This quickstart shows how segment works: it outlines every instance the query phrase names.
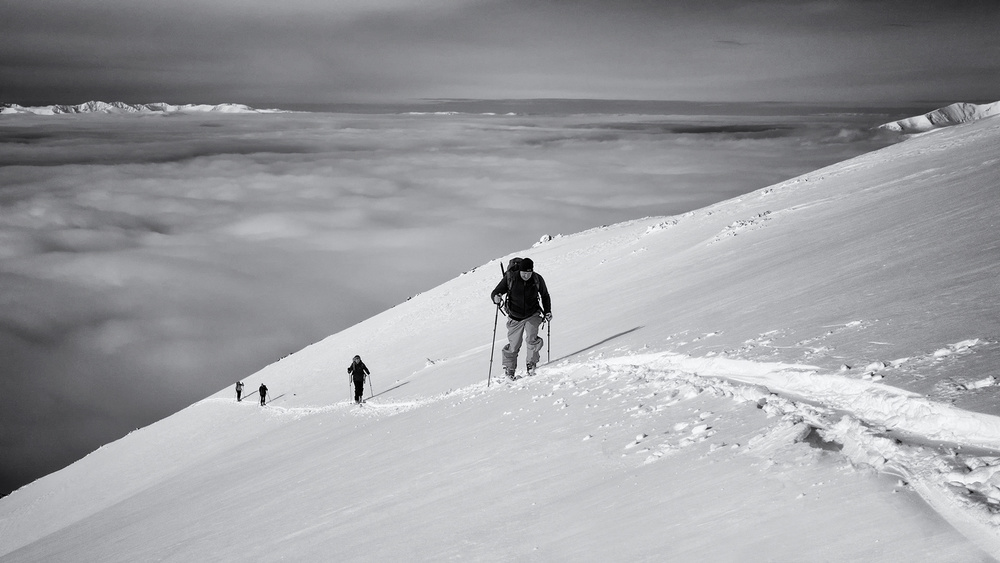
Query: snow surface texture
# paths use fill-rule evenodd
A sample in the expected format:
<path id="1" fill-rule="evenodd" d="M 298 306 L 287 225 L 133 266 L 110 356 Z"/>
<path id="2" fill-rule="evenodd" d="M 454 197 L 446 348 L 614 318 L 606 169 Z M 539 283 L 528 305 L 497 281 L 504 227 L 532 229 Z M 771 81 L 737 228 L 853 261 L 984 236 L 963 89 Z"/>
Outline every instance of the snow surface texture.
<path id="1" fill-rule="evenodd" d="M 913 134 L 922 133 L 944 127 L 948 127 L 981 119 L 994 116 L 1000 114 L 1000 101 L 988 104 L 956 103 L 943 108 L 940 108 L 922 115 L 884 124 L 879 128 L 906 134 Z"/>
<path id="2" fill-rule="evenodd" d="M 30 107 L 25 107 L 15 104 L 6 104 L 0 105 L 0 115 L 7 114 L 25 114 L 48 115 L 92 113 L 121 114 L 152 113 L 205 112 L 228 113 L 279 113 L 283 110 L 267 109 L 257 109 L 241 104 L 220 104 L 214 105 L 196 104 L 173 105 L 165 103 L 131 104 L 120 102 L 111 102 L 92 101 L 75 105 L 57 105 Z"/>
<path id="3" fill-rule="evenodd" d="M 647 218 L 570 235 L 543 236 L 528 254 L 552 291 L 554 314 L 538 374 L 512 383 L 498 381 L 499 361 L 489 364 L 495 311 L 488 296 L 509 256 L 490 262 L 244 378 L 250 398 L 238 404 L 228 388 L 0 499 L 0 561 L 278 560 L 717 561 L 990 561 L 1000 556 L 1000 428 L 997 371 L 1000 367 L 999 224 L 1000 120 L 988 119 L 922 136 L 719 204 L 674 217 Z M 345 368 L 358 353 L 374 373 L 366 405 L 352 406 Z M 264 381 L 272 400 L 260 408 L 252 391 Z"/>

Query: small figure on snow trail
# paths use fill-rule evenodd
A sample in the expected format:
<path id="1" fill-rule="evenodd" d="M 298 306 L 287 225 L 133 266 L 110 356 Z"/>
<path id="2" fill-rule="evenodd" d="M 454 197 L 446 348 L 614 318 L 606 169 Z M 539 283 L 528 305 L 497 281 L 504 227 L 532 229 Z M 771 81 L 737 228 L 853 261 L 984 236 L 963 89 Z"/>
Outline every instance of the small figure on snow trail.
<path id="1" fill-rule="evenodd" d="M 361 405 L 363 398 L 363 393 L 366 375 L 370 374 L 368 369 L 361 359 L 360 355 L 355 355 L 351 364 L 347 369 L 354 386 L 354 402 Z"/>
<path id="2" fill-rule="evenodd" d="M 262 383 L 259 388 L 260 401 L 260 405 L 263 406 L 265 405 L 265 400 L 267 393 L 268 390 L 266 386 Z"/>
<path id="3" fill-rule="evenodd" d="M 506 295 L 505 311 L 507 315 L 508 344 L 502 349 L 504 371 L 508 378 L 514 379 L 517 363 L 517 357 L 523 341 L 527 343 L 526 365 L 529 375 L 533 373 L 536 365 L 539 361 L 540 351 L 544 343 L 543 339 L 538 336 L 539 328 L 544 321 L 548 321 L 552 318 L 550 297 L 543 276 L 533 272 L 533 261 L 529 258 L 514 258 L 510 262 L 503 277 L 491 294 L 491 298 L 498 307 L 502 300 L 501 296 Z"/>
<path id="4" fill-rule="evenodd" d="M 236 397 L 238 402 L 240 402 L 241 401 L 241 397 L 244 385 L 242 381 L 238 381 L 236 385 Z"/>

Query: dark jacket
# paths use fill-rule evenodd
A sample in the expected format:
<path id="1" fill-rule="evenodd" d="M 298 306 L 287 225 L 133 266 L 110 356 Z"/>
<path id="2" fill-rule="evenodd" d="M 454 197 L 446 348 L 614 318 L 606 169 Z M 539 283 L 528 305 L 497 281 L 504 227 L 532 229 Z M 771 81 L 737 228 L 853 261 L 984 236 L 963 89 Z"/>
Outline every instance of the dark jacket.
<path id="1" fill-rule="evenodd" d="M 348 372 L 356 382 L 357 380 L 364 381 L 365 375 L 370 373 L 363 361 L 356 363 L 352 362 L 352 363 L 347 369 Z"/>
<path id="2" fill-rule="evenodd" d="M 536 272 L 526 281 L 522 280 L 519 273 L 513 273 L 509 276 L 505 276 L 491 293 L 491 301 L 495 296 L 506 294 L 506 312 L 511 319 L 520 321 L 540 313 L 545 314 L 551 313 L 551 303 L 549 294 L 543 277 Z"/>

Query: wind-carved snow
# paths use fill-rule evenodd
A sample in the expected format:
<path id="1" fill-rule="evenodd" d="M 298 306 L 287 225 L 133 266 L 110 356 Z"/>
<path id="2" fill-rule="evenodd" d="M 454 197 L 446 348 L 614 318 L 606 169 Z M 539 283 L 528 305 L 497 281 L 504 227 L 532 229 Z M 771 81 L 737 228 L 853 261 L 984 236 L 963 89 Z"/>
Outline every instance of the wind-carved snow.
<path id="1" fill-rule="evenodd" d="M 616 390 L 612 398 L 633 397 L 634 407 L 623 407 L 623 414 L 642 421 L 640 427 L 653 428 L 657 415 L 705 393 L 728 398 L 738 403 L 750 403 L 783 421 L 744 443 L 712 443 L 707 455 L 726 449 L 764 457 L 789 444 L 806 441 L 816 432 L 826 443 L 837 444 L 841 452 L 858 466 L 898 475 L 957 527 L 978 536 L 987 548 L 1000 549 L 1000 455 L 956 454 L 954 450 L 929 446 L 935 441 L 1000 450 L 1000 417 L 974 413 L 927 401 L 917 394 L 874 383 L 818 373 L 814 366 L 712 358 L 696 358 L 662 353 L 629 355 L 592 360 L 584 366 L 565 362 L 559 366 L 540 368 L 538 376 L 519 382 L 514 389 L 536 389 L 548 384 L 553 391 L 534 399 L 551 399 L 559 390 L 573 388 L 573 396 L 589 404 L 612 384 Z M 688 421 L 675 423 L 669 428 L 643 431 L 621 446 L 623 460 L 636 455 L 635 464 L 648 465 L 716 435 L 713 427 L 726 421 L 712 412 L 694 412 Z M 569 398 L 556 396 L 552 408 L 570 408 Z M 582 438 L 589 442 L 601 433 L 600 427 Z"/>
<path id="2" fill-rule="evenodd" d="M 930 441 L 946 441 L 952 444 L 983 447 L 1000 452 L 1000 417 L 956 409 L 896 388 L 816 372 L 812 366 L 761 363 L 736 360 L 681 357 L 669 353 L 608 358 L 599 362 L 616 373 L 642 373 L 643 383 L 673 390 L 667 397 L 677 397 L 679 387 L 699 393 L 709 391 L 723 394 L 739 401 L 759 401 L 758 406 L 789 423 L 750 440 L 747 451 L 784 443 L 804 441 L 814 429 L 827 441 L 841 443 L 852 462 L 903 475 L 932 506 L 945 510 L 944 516 L 960 527 L 977 526 L 980 536 L 986 530 L 985 543 L 996 553 L 1000 546 L 1000 455 L 956 455 L 951 449 L 941 452 L 923 445 Z M 646 464 L 671 451 L 711 436 L 709 425 L 701 424 L 673 444 L 660 444 Z M 794 401 L 777 394 L 806 398 L 813 405 Z M 645 435 L 628 445 L 630 449 L 648 440 Z M 688 425 L 674 426 L 675 434 L 683 434 Z M 884 437 L 888 431 L 896 437 Z"/>
<path id="3" fill-rule="evenodd" d="M 915 393 L 876 383 L 830 374 L 821 374 L 814 366 L 778 364 L 769 365 L 725 358 L 700 358 L 663 354 L 632 359 L 627 357 L 614 360 L 617 364 L 637 361 L 642 365 L 650 365 L 666 370 L 679 370 L 704 376 L 721 377 L 765 386 L 773 391 L 810 398 L 836 409 L 849 410 L 868 421 L 885 426 L 889 429 L 916 434 L 929 439 L 1000 450 L 1000 417 L 957 409 L 946 404 L 928 400 Z"/>
<path id="4" fill-rule="evenodd" d="M 651 234 L 669 229 L 678 225 L 680 221 L 676 219 L 671 219 L 649 226 L 644 234 Z"/>
<path id="5" fill-rule="evenodd" d="M 944 127 L 948 127 L 994 116 L 1000 114 L 1000 101 L 988 104 L 956 103 L 924 114 L 884 124 L 878 128 L 906 134 L 921 133 Z"/>
<path id="6" fill-rule="evenodd" d="M 713 244 L 737 235 L 762 228 L 773 218 L 771 211 L 764 211 L 748 219 L 738 220 L 730 224 L 721 232 L 712 239 L 708 244 Z"/>
<path id="7" fill-rule="evenodd" d="M 560 234 L 553 236 L 546 234 L 541 236 L 537 242 L 532 245 L 532 249 L 552 241 L 564 237 Z"/>

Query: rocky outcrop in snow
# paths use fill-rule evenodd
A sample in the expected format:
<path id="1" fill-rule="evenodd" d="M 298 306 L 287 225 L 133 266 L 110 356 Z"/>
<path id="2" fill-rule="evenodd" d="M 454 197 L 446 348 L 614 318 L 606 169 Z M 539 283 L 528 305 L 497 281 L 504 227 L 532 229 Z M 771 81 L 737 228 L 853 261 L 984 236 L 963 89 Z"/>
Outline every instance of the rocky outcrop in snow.
<path id="1" fill-rule="evenodd" d="M 129 104 L 122 102 L 113 102 L 92 101 L 74 105 L 57 105 L 26 107 L 15 104 L 0 104 L 0 114 L 24 114 L 47 115 L 92 113 L 125 114 L 209 112 L 218 113 L 283 113 L 283 110 L 271 109 L 257 109 L 241 104 L 192 104 L 176 105 L 159 102 L 143 104 Z"/>
<path id="2" fill-rule="evenodd" d="M 879 129 L 887 130 L 907 134 L 922 133 L 938 128 L 947 127 L 978 120 L 1000 114 L 1000 101 L 989 104 L 957 103 L 920 115 L 880 125 Z"/>

